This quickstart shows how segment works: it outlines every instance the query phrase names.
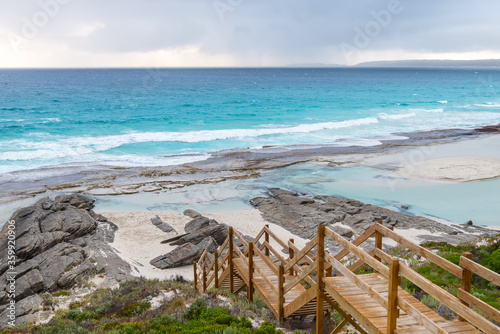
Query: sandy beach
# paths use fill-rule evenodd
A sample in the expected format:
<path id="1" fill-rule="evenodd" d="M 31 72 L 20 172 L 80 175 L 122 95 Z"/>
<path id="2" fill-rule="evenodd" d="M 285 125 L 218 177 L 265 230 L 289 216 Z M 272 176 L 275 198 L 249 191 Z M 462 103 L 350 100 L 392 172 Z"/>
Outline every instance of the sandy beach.
<path id="1" fill-rule="evenodd" d="M 438 181 L 449 182 L 467 182 L 490 179 L 500 177 L 500 159 L 476 157 L 451 157 L 447 158 L 425 160 L 417 163 L 408 165 L 395 172 L 393 175 L 405 178 L 415 178 Z"/>
<path id="2" fill-rule="evenodd" d="M 189 280 L 193 280 L 193 271 L 192 266 L 161 270 L 148 263 L 151 259 L 169 252 L 177 247 L 159 243 L 164 240 L 176 236 L 177 232 L 165 233 L 160 230 L 150 222 L 151 218 L 158 216 L 173 227 L 180 234 L 184 233 L 183 226 L 192 219 L 180 213 L 168 212 L 98 212 L 110 221 L 116 224 L 119 228 L 115 235 L 115 240 L 111 245 L 116 251 L 119 256 L 131 265 L 134 275 L 149 278 L 167 279 L 176 275 L 180 275 Z M 266 224 L 270 225 L 270 229 L 274 232 L 283 240 L 293 238 L 299 248 L 304 246 L 308 240 L 295 236 L 280 226 L 268 223 L 262 218 L 258 209 L 231 211 L 202 214 L 221 223 L 233 227 L 245 235 L 255 236 Z M 280 249 L 276 243 L 271 243 L 276 249 Z"/>

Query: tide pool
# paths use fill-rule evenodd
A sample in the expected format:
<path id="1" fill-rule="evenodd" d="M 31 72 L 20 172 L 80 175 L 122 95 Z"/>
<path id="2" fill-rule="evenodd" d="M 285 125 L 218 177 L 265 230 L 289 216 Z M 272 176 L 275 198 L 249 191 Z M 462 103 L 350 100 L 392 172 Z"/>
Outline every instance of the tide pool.
<path id="1" fill-rule="evenodd" d="M 322 195 L 343 196 L 404 213 L 442 219 L 461 224 L 471 220 L 477 225 L 483 225 L 500 227 L 500 192 L 500 179 L 455 184 L 397 178 L 391 176 L 390 171 L 368 167 L 332 167 L 314 164 L 300 164 L 263 173 L 260 178 L 244 180 L 230 180 L 215 184 L 200 184 L 156 194 L 152 193 L 142 193 L 133 195 L 97 197 L 96 209 L 103 211 L 173 211 L 180 212 L 189 208 L 204 212 L 212 212 L 253 208 L 249 203 L 252 197 L 264 196 L 269 187 L 278 187 L 300 193 L 307 196 Z"/>

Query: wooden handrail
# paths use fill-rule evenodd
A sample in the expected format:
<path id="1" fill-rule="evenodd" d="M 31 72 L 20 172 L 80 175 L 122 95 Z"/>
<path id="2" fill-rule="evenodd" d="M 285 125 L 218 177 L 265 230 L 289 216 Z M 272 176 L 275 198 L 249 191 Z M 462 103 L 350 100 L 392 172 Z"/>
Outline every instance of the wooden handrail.
<path id="1" fill-rule="evenodd" d="M 353 264 L 348 267 L 352 272 L 354 272 L 360 268 L 364 265 L 366 264 L 363 260 L 359 259 Z M 375 249 L 379 249 L 377 248 L 373 249 L 372 249 L 368 254 L 373 257 L 377 260 L 378 260 L 375 254 Z"/>
<path id="2" fill-rule="evenodd" d="M 488 334 L 498 334 L 499 328 L 484 318 L 480 316 L 474 311 L 462 304 L 459 299 L 441 288 L 403 264 L 400 264 L 400 274 L 406 278 L 443 304 L 449 308 L 454 312 Z"/>
<path id="3" fill-rule="evenodd" d="M 245 253 L 248 251 L 248 244 L 246 240 L 244 240 L 244 239 L 237 230 L 233 230 L 233 235 L 236 236 L 237 239 L 244 245 L 246 250 Z"/>
<path id="4" fill-rule="evenodd" d="M 317 264 L 315 263 L 312 265 L 306 266 L 309 268 L 304 268 L 302 272 L 298 275 L 284 287 L 284 293 L 286 293 L 290 290 L 297 284 L 299 283 L 315 270 L 317 269 Z"/>
<path id="5" fill-rule="evenodd" d="M 389 268 L 376 260 L 370 255 L 364 251 L 360 248 L 354 245 L 335 232 L 327 228 L 325 230 L 325 235 L 333 240 L 342 246 L 347 250 L 352 253 L 367 264 L 387 278 L 389 275 Z"/>
<path id="6" fill-rule="evenodd" d="M 301 249 L 298 248 L 294 243 L 288 242 L 289 250 L 293 250 L 295 254 L 299 253 Z M 306 256 L 308 255 L 304 256 L 304 260 L 309 264 L 315 263 L 314 262 L 314 260 L 309 257 L 310 256 Z M 294 256 L 295 258 L 295 255 Z"/>
<path id="7" fill-rule="evenodd" d="M 352 242 L 353 245 L 358 246 L 368 239 L 369 238 L 376 232 L 375 227 L 376 226 L 371 226 L 356 239 Z M 339 261 L 347 255 L 350 251 L 346 249 L 344 249 L 334 256 Z"/>
<path id="8" fill-rule="evenodd" d="M 460 260 L 460 266 L 471 271 L 476 274 L 497 285 L 498 286 L 500 286 L 500 274 L 497 273 L 461 255 Z"/>
<path id="9" fill-rule="evenodd" d="M 254 254 L 254 243 L 250 241 L 248 249 L 248 265 L 249 271 L 248 275 L 249 279 L 248 289 L 247 294 L 248 292 L 248 299 L 251 303 L 253 301 L 254 287 L 253 277 L 254 269 L 254 262 L 253 258 Z"/>
<path id="10" fill-rule="evenodd" d="M 441 328 L 433 321 L 423 313 L 419 311 L 416 307 L 409 303 L 404 299 L 398 298 L 397 302 L 399 307 L 405 312 L 413 317 L 419 324 L 427 329 L 430 333 L 435 334 L 448 334 L 448 332 Z"/>
<path id="11" fill-rule="evenodd" d="M 269 267 L 273 272 L 274 274 L 278 275 L 278 269 L 276 265 L 266 256 L 263 254 L 261 250 L 257 247 L 255 247 L 254 250 L 254 255 L 258 255 Z"/>
<path id="12" fill-rule="evenodd" d="M 265 231 L 266 232 L 281 246 L 285 249 L 288 249 L 288 245 L 280 239 L 279 238 L 275 233 L 271 231 L 269 227 L 265 226 L 267 227 L 264 227 Z"/>
<path id="13" fill-rule="evenodd" d="M 318 236 L 316 236 L 301 250 L 296 254 L 293 260 L 289 261 L 285 267 L 285 272 L 298 263 L 304 256 L 317 245 L 318 241 Z"/>
<path id="14" fill-rule="evenodd" d="M 474 273 L 500 286 L 500 275 L 471 260 L 471 254 L 464 253 L 458 266 L 399 235 L 378 223 L 369 228 L 354 241 L 350 242 L 335 232 L 322 225 L 318 226 L 318 234 L 300 250 L 292 241 L 284 242 L 266 225 L 254 240 L 256 242 L 265 235 L 266 239 L 258 248 L 253 242 L 248 243 L 241 235 L 230 226 L 228 236 L 212 261 L 209 254 L 205 249 L 198 262 L 193 263 L 195 287 L 202 294 L 212 283 L 216 287 L 220 284 L 219 279 L 220 269 L 223 273 L 221 277 L 229 276 L 229 287 L 231 292 L 239 292 L 242 287 L 239 269 L 233 261 L 235 257 L 244 259 L 248 266 L 250 282 L 245 282 L 249 288 L 248 299 L 252 301 L 253 295 L 254 277 L 259 275 L 269 290 L 265 289 L 267 294 L 276 294 L 279 303 L 270 305 L 272 311 L 280 320 L 293 314 L 308 303 L 314 302 L 316 306 L 316 332 L 322 334 L 323 310 L 324 299 L 329 302 L 324 285 L 327 281 L 322 279 L 326 274 L 331 276 L 331 267 L 335 269 L 370 297 L 387 310 L 387 333 L 392 334 L 399 331 L 397 328 L 398 308 L 415 319 L 418 324 L 433 334 L 446 334 L 446 330 L 440 327 L 410 299 L 400 288 L 399 275 L 404 277 L 459 315 L 461 321 L 467 321 L 487 334 L 497 334 L 500 329 L 485 317 L 500 322 L 500 311 L 477 298 L 470 293 L 470 275 Z M 458 277 L 462 280 L 456 297 L 417 273 L 382 250 L 382 236 L 388 237 Z M 365 281 L 353 272 L 365 264 L 388 279 L 388 294 L 382 293 L 371 286 L 372 281 Z M 324 250 L 325 237 L 329 237 L 344 248 L 333 257 Z M 375 248 L 368 253 L 358 246 L 375 234 Z M 297 296 L 298 290 L 293 289 L 304 280 L 311 284 L 311 288 Z M 291 254 L 286 258 L 271 245 L 270 237 Z M 340 261 L 351 252 L 358 260 L 348 267 Z M 353 323 L 353 319 L 349 318 L 334 330 L 338 331 L 348 322 Z M 234 244 L 235 238 L 241 242 L 246 251 L 242 250 Z M 255 264 L 256 257 L 265 263 L 261 268 Z M 267 267 L 273 272 L 268 276 L 262 268 Z M 290 293 L 288 303 L 285 308 L 285 294 Z M 227 252 L 221 262 L 219 257 L 227 248 Z M 285 283 L 285 273 L 290 273 L 291 277 Z M 310 252 L 317 246 L 317 254 L 313 256 Z M 481 311 L 481 315 L 472 310 L 469 306 Z M 316 271 L 316 282 L 310 275 Z M 310 305 L 304 309 L 311 312 Z M 266 303 L 270 304 L 270 299 L 265 299 Z M 238 281 L 233 281 L 238 276 Z"/>
<path id="15" fill-rule="evenodd" d="M 284 289 L 284 269 L 283 265 L 279 265 L 278 282 L 278 316 L 280 323 L 283 321 L 284 317 L 284 310 L 285 296 L 284 298 L 285 293 L 283 289 Z"/>
<path id="16" fill-rule="evenodd" d="M 319 225 L 318 229 L 317 256 L 316 260 L 317 268 L 317 283 L 316 288 L 317 292 L 316 297 L 316 333 L 321 334 L 323 333 L 323 328 L 324 316 L 323 293 L 321 289 L 323 282 L 324 273 L 325 255 L 324 242 L 325 244 L 325 231 L 326 229 L 324 225 Z"/>
<path id="17" fill-rule="evenodd" d="M 285 265 L 287 262 L 280 253 L 269 244 L 270 243 L 264 242 L 262 245 L 268 249 L 269 249 L 271 253 L 275 255 L 277 259 L 281 262 L 282 265 Z"/>
<path id="18" fill-rule="evenodd" d="M 298 275 L 300 273 L 305 270 L 302 268 L 306 267 L 309 267 L 310 265 L 305 266 L 301 266 L 295 265 L 293 268 Z M 312 286 L 316 285 L 317 282 L 313 280 L 310 276 L 306 276 L 304 279 Z M 314 261 L 312 265 L 314 265 L 316 264 Z"/>
<path id="19" fill-rule="evenodd" d="M 398 307 L 400 308 L 408 314 L 409 314 L 415 319 L 416 319 L 419 324 L 424 327 L 432 333 L 435 334 L 443 334 L 447 332 L 438 327 L 436 323 L 435 323 L 416 308 L 412 305 L 406 302 L 405 300 L 398 297 L 397 302 Z M 385 262 L 390 263 L 394 258 L 380 249 L 376 248 L 373 251 L 375 256 L 377 256 Z M 402 264 L 398 262 L 398 270 Z"/>
<path id="20" fill-rule="evenodd" d="M 245 261 L 248 265 L 248 260 L 244 253 L 238 248 L 240 247 L 234 247 L 234 251 L 238 254 L 241 259 L 245 260 Z"/>
<path id="21" fill-rule="evenodd" d="M 399 313 L 397 308 L 398 300 L 399 276 L 399 260 L 391 258 L 389 264 L 389 276 L 388 299 L 388 303 L 387 308 L 388 312 L 387 317 L 387 334 L 393 334 L 397 326 L 397 320 Z M 381 247 L 376 247 L 376 249 L 381 249 Z M 377 259 L 378 261 L 381 259 Z"/>
<path id="22" fill-rule="evenodd" d="M 257 244 L 262 236 L 264 235 L 265 229 L 264 227 L 257 235 L 254 239 L 253 241 L 255 245 L 256 244 Z"/>
<path id="23" fill-rule="evenodd" d="M 219 253 L 222 254 L 223 251 L 228 244 L 229 240 L 229 236 L 228 236 L 223 243 L 219 249 Z"/>
<path id="24" fill-rule="evenodd" d="M 412 251 L 421 256 L 427 259 L 431 262 L 446 270 L 454 275 L 459 278 L 461 278 L 463 273 L 463 269 L 462 268 L 447 260 L 420 246 L 397 234 L 384 226 L 380 224 L 374 224 L 375 228 L 377 231 L 390 238 Z"/>
<path id="25" fill-rule="evenodd" d="M 233 274 L 234 269 L 233 256 L 234 256 L 233 249 L 234 248 L 233 241 L 233 235 L 234 229 L 231 227 L 229 227 L 228 232 L 228 253 L 227 251 L 228 257 L 229 276 L 229 280 L 230 292 L 234 294 L 234 272 Z"/>
<path id="26" fill-rule="evenodd" d="M 459 299 L 464 301 L 480 311 L 490 318 L 500 323 L 500 311 L 494 308 L 488 304 L 459 287 L 457 294 L 457 296 Z"/>

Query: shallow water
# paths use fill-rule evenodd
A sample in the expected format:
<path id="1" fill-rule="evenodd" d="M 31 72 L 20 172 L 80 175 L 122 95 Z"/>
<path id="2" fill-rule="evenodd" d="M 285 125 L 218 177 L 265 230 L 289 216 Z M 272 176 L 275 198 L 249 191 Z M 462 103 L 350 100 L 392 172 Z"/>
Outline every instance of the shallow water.
<path id="1" fill-rule="evenodd" d="M 196 185 L 157 194 L 151 193 L 143 193 L 132 195 L 98 197 L 97 210 L 108 211 L 172 211 L 181 212 L 188 208 L 204 212 L 246 209 L 251 208 L 249 201 L 252 197 L 263 196 L 269 187 L 279 187 L 311 196 L 316 195 L 335 195 L 359 200 L 364 202 L 409 214 L 440 218 L 459 224 L 472 220 L 474 224 L 500 227 L 500 191 L 500 179 L 455 184 L 397 178 L 391 176 L 390 171 L 368 167 L 332 167 L 314 164 L 301 164 L 267 172 L 257 179 L 229 181 L 213 184 Z M 408 205 L 407 210 L 401 208 Z"/>

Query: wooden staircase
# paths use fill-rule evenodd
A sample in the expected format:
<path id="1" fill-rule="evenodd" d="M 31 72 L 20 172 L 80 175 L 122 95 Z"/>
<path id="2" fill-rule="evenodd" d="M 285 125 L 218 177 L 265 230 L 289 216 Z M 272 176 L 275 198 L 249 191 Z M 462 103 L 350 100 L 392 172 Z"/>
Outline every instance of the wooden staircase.
<path id="1" fill-rule="evenodd" d="M 337 311 L 344 319 L 331 333 L 339 333 L 346 324 L 350 323 L 361 333 L 385 333 L 390 334 L 423 333 L 443 334 L 448 333 L 473 334 L 477 333 L 500 334 L 500 328 L 490 320 L 500 321 L 500 312 L 470 294 L 472 272 L 500 286 L 500 275 L 472 261 L 470 253 L 464 253 L 458 266 L 393 232 L 379 223 L 371 227 L 351 243 L 325 226 L 318 226 L 318 234 L 302 249 L 297 248 L 292 239 L 286 242 L 280 239 L 267 226 L 249 243 L 234 228 L 229 228 L 229 236 L 213 257 L 205 251 L 199 261 L 193 264 L 195 286 L 201 294 L 209 288 L 226 289 L 234 293 L 239 293 L 246 289 L 248 299 L 252 302 L 255 292 L 259 295 L 280 322 L 289 317 L 307 315 L 316 315 L 316 333 L 323 333 L 323 322 L 325 313 Z M 460 278 L 462 284 L 456 296 L 437 286 L 382 250 L 383 237 L 389 238 Z M 447 321 L 399 286 L 401 277 L 408 279 L 461 317 L 455 321 Z M 324 251 L 324 244 L 327 237 L 343 247 L 339 253 L 333 256 Z M 375 237 L 375 248 L 368 253 L 358 247 L 371 237 Z M 371 267 L 375 273 L 359 275 L 354 273 L 364 265 Z M 345 266 L 345 259 L 349 254 L 351 265 Z M 274 247 L 284 248 L 286 255 Z M 482 313 L 474 311 L 471 306 Z"/>

